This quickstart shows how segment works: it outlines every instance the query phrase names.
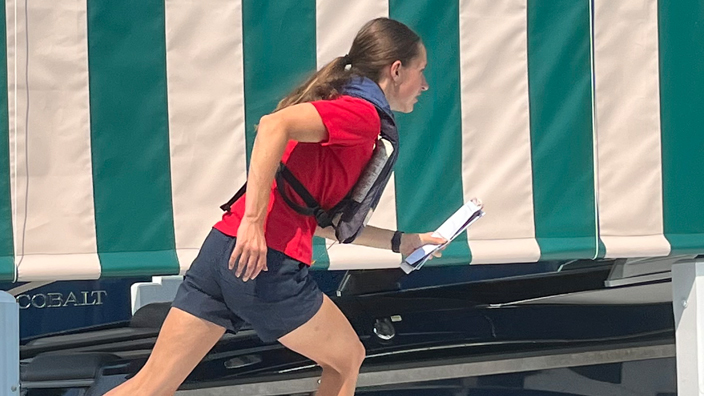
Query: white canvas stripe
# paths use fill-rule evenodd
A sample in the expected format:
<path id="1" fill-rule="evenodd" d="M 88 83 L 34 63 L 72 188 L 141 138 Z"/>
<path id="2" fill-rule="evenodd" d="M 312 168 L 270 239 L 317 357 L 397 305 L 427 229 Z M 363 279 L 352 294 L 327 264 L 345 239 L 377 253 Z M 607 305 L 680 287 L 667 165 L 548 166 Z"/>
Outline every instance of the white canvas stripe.
<path id="1" fill-rule="evenodd" d="M 317 67 L 320 68 L 336 57 L 347 53 L 356 34 L 363 25 L 370 20 L 379 17 L 388 17 L 389 12 L 388 0 L 369 0 L 355 1 L 333 0 L 316 0 L 316 31 Z M 369 268 L 396 267 L 400 266 L 401 256 L 388 251 L 351 245 L 334 245 L 328 252 L 330 263 L 330 269 Z M 369 225 L 393 230 L 397 229 L 395 186 L 394 174 L 391 178 L 371 219 Z"/>
<path id="2" fill-rule="evenodd" d="M 24 282 L 33 281 L 85 280 L 86 279 L 100 279 L 101 271 L 96 254 L 90 253 L 88 254 L 67 254 L 59 255 L 55 254 L 49 255 L 38 254 L 26 255 L 23 259 L 19 269 L 19 280 Z"/>
<path id="3" fill-rule="evenodd" d="M 179 262 L 179 275 L 185 275 L 186 271 L 190 268 L 190 266 L 197 256 L 199 252 L 199 248 L 189 248 L 185 249 L 176 249 L 177 258 Z"/>
<path id="4" fill-rule="evenodd" d="M 469 243 L 472 255 L 472 259 L 471 264 L 494 264 L 524 262 L 537 262 L 540 258 L 540 251 L 535 238 L 513 239 L 503 238 L 474 240 L 471 234 Z"/>
<path id="5" fill-rule="evenodd" d="M 11 175 L 15 253 L 19 280 L 56 279 L 87 279 L 100 277 L 100 266 L 97 251 L 93 199 L 89 101 L 87 42 L 87 2 L 78 0 L 57 2 L 50 0 L 34 0 L 29 3 L 28 26 L 25 22 L 24 2 L 8 3 L 7 33 L 8 45 L 8 74 Z M 29 28 L 29 73 L 25 73 L 26 51 L 25 29 Z M 27 107 L 27 75 L 29 83 L 29 125 L 25 123 Z M 17 28 L 15 36 L 15 5 L 17 9 Z"/>
<path id="6" fill-rule="evenodd" d="M 389 17 L 389 11 L 388 0 L 359 0 L 355 1 L 341 0 L 316 0 L 316 51 L 317 67 L 320 68 L 336 57 L 345 55 L 348 51 L 357 32 L 367 21 L 379 17 Z"/>
<path id="7" fill-rule="evenodd" d="M 246 166 L 242 32 L 242 6 L 240 1 L 212 0 L 166 0 L 166 35 L 169 129 L 172 187 L 176 248 L 182 273 L 188 268 L 207 234 L 220 215 L 219 205 L 228 200 L 246 179 Z"/>
<path id="8" fill-rule="evenodd" d="M 469 242 L 473 263 L 513 262 L 537 261 L 541 255 L 535 236 L 533 201 L 527 58 L 527 0 L 479 0 L 460 3 L 461 92 L 463 144 L 462 176 L 464 200 L 479 197 L 484 202 L 487 215 L 468 230 Z"/>
<path id="9" fill-rule="evenodd" d="M 658 25 L 657 0 L 637 0 L 622 2 L 595 0 L 594 21 L 596 122 L 599 196 L 599 217 L 601 238 L 606 248 L 606 257 L 656 256 L 669 254 L 670 246 L 663 234 L 663 211 L 659 89 Z"/>
<path id="10" fill-rule="evenodd" d="M 388 268 L 395 268 L 400 266 L 402 259 L 401 255 L 394 253 L 389 250 L 349 244 L 336 244 L 327 251 L 330 258 L 329 270 L 338 270 Z"/>

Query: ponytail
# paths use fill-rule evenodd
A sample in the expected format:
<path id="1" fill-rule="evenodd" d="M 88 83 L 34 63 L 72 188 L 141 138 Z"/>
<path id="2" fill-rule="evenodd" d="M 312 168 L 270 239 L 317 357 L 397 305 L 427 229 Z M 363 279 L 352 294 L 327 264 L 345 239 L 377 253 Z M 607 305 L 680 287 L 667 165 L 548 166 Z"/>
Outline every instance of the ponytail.
<path id="1" fill-rule="evenodd" d="M 350 80 L 353 74 L 349 65 L 350 62 L 349 55 L 345 55 L 336 58 L 327 64 L 310 77 L 302 84 L 295 89 L 279 102 L 275 110 L 276 111 L 292 105 L 319 100 L 332 99 L 340 95 L 342 87 Z"/>

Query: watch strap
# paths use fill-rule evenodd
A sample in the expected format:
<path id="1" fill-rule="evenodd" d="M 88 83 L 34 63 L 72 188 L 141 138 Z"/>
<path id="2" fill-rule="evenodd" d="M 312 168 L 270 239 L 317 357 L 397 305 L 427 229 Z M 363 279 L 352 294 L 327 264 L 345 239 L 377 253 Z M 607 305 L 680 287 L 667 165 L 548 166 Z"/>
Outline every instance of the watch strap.
<path id="1" fill-rule="evenodd" d="M 395 231 L 395 232 L 391 240 L 391 250 L 395 253 L 400 253 L 401 235 L 402 237 L 403 232 L 399 231 Z"/>

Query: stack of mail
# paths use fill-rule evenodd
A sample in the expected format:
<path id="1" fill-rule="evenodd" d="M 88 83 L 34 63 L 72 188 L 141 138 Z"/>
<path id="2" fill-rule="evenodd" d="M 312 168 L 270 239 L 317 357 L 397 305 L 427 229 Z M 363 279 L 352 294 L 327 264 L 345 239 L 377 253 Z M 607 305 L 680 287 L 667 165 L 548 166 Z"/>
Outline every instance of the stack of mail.
<path id="1" fill-rule="evenodd" d="M 469 227 L 475 221 L 483 216 L 484 212 L 477 205 L 470 201 L 461 207 L 438 228 L 432 236 L 444 238 L 448 241 L 442 245 L 429 244 L 422 246 L 409 255 L 401 264 L 401 268 L 408 274 L 413 271 L 419 269 L 431 258 L 433 253 L 443 248 Z"/>

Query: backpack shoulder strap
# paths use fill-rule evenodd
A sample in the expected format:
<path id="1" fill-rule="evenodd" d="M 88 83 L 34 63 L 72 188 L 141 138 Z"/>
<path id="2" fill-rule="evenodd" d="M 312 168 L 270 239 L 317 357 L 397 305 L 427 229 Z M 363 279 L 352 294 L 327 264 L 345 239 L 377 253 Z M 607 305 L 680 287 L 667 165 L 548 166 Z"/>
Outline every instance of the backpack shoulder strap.
<path id="1" fill-rule="evenodd" d="M 220 206 L 221 210 L 228 212 L 230 211 L 232 205 L 244 194 L 246 190 L 247 183 L 246 181 L 233 197 L 224 204 Z"/>
<path id="2" fill-rule="evenodd" d="M 276 174 L 276 178 L 277 188 L 280 194 L 288 205 L 298 213 L 306 216 L 310 216 L 314 215 L 314 210 L 320 207 L 318 203 L 301 183 L 282 162 L 280 164 Z M 301 198 L 305 202 L 306 206 L 301 206 L 292 201 L 288 196 L 285 190 L 285 185 L 287 182 Z"/>
<path id="3" fill-rule="evenodd" d="M 283 163 L 280 163 L 276 176 L 277 189 L 284 200 L 294 211 L 305 216 L 311 216 L 315 217 L 317 224 L 324 228 L 332 225 L 332 218 L 331 214 L 323 209 L 315 199 L 302 184 Z M 305 207 L 297 204 L 289 198 L 284 186 L 287 182 L 295 192 L 299 195 L 306 205 Z"/>
<path id="4" fill-rule="evenodd" d="M 301 215 L 315 217 L 318 225 L 324 228 L 332 225 L 333 215 L 338 212 L 346 202 L 344 200 L 337 205 L 330 211 L 325 211 L 315 199 L 302 184 L 283 163 L 280 163 L 275 176 L 278 191 L 288 206 Z M 227 202 L 219 207 L 224 211 L 229 211 L 231 207 L 238 199 L 244 195 L 247 183 L 245 182 L 238 192 Z M 306 206 L 297 205 L 286 193 L 285 184 L 288 184 L 305 203 Z"/>

